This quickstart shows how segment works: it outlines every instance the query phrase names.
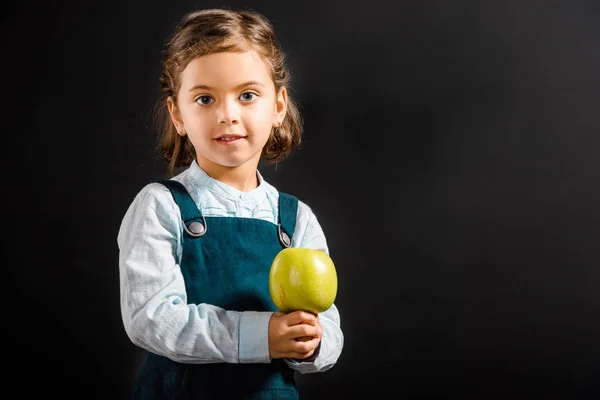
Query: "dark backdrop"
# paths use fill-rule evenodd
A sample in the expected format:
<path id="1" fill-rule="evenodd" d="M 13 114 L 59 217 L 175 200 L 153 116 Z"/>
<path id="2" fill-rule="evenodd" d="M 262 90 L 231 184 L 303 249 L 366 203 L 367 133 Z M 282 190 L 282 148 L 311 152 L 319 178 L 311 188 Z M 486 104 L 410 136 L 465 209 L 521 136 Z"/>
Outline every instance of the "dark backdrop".
<path id="1" fill-rule="evenodd" d="M 141 359 L 141 352 L 127 340 L 120 318 L 116 235 L 123 215 L 136 192 L 149 181 L 165 176 L 166 167 L 153 152 L 151 109 L 157 97 L 161 44 L 183 13 L 197 7 L 254 8 L 273 20 L 293 75 L 293 93 L 299 101 L 306 121 L 305 148 L 276 167 L 260 167 L 269 182 L 300 197 L 314 209 L 324 228 L 339 275 L 338 304 L 346 345 L 337 365 L 326 373 L 298 377 L 304 399 L 381 398 L 388 389 L 399 399 L 454 398 L 503 399 L 520 397 L 576 399 L 600 397 L 600 136 L 600 9 L 598 1 L 354 1 L 238 2 L 189 1 L 15 2 L 5 5 L 2 22 L 4 210 L 2 279 L 6 294 L 2 308 L 4 359 L 13 385 L 23 399 L 35 392 L 65 398 L 124 399 Z"/>

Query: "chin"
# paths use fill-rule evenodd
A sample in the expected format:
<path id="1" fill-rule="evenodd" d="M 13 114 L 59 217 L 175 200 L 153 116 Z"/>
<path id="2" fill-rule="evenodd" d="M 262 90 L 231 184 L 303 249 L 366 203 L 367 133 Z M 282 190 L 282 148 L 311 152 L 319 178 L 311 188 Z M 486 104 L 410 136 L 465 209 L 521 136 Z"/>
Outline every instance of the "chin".
<path id="1" fill-rule="evenodd" d="M 220 161 L 216 163 L 223 167 L 230 168 L 234 168 L 239 167 L 247 163 L 249 161 L 233 160 L 218 160 Z"/>
<path id="2" fill-rule="evenodd" d="M 226 168 L 235 168 L 247 165 L 256 163 L 256 166 L 258 166 L 258 159 L 260 158 L 254 157 L 236 157 L 232 154 L 228 155 L 230 156 L 221 157 L 205 158 L 205 160 L 215 165 Z"/>

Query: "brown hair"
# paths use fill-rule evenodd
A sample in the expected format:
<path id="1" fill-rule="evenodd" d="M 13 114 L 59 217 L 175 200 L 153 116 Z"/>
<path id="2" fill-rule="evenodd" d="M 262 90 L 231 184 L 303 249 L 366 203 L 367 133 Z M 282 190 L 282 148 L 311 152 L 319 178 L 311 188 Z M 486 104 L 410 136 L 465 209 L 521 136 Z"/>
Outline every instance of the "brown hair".
<path id="1" fill-rule="evenodd" d="M 189 165 L 196 157 L 194 148 L 187 136 L 180 136 L 173 125 L 167 106 L 167 100 L 170 96 L 175 102 L 180 86 L 180 74 L 193 59 L 205 55 L 223 52 L 241 52 L 251 50 L 255 51 L 269 64 L 276 91 L 285 86 L 288 91 L 287 112 L 281 125 L 273 130 L 262 152 L 263 159 L 272 162 L 277 162 L 282 160 L 301 144 L 302 120 L 297 104 L 293 101 L 289 93 L 290 74 L 284 63 L 286 57 L 276 42 L 272 25 L 266 17 L 254 11 L 235 11 L 224 9 L 207 9 L 189 13 L 185 15 L 173 34 L 166 42 L 163 57 L 163 70 L 160 79 L 161 96 L 155 107 L 155 120 L 158 125 L 159 136 L 158 141 L 158 149 L 163 158 L 168 164 L 168 172 L 171 177 L 175 168 Z"/>

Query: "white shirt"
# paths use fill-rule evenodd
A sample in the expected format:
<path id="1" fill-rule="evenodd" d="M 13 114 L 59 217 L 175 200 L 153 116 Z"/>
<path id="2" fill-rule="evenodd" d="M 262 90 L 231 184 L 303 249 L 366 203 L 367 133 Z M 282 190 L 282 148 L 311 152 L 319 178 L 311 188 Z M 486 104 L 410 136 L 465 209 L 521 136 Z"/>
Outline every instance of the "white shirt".
<path id="1" fill-rule="evenodd" d="M 183 277 L 180 268 L 183 228 L 178 207 L 166 185 L 153 182 L 142 188 L 133 200 L 122 221 L 118 235 L 122 319 L 127 334 L 134 345 L 181 363 L 269 363 L 268 325 L 272 312 L 226 310 L 210 304 L 188 304 Z M 189 168 L 172 178 L 184 185 L 204 216 L 257 218 L 277 224 L 278 202 L 278 191 L 258 174 L 259 186 L 247 193 L 209 177 L 194 160 Z M 319 352 L 315 359 L 309 362 L 284 359 L 289 366 L 303 374 L 324 371 L 332 367 L 340 356 L 344 338 L 341 330 L 339 310 L 334 305 L 319 315 L 323 331 Z M 299 199 L 296 224 L 291 246 L 329 251 L 323 231 L 311 209 Z"/>

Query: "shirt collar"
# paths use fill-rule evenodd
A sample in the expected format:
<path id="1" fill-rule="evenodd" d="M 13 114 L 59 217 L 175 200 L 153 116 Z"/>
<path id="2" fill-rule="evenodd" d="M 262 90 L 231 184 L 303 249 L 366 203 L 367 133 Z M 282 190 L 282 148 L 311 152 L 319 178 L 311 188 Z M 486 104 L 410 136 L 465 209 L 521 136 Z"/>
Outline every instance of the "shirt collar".
<path id="1" fill-rule="evenodd" d="M 254 189 L 248 192 L 241 191 L 234 187 L 210 177 L 197 163 L 194 159 L 189 168 L 189 173 L 192 180 L 197 186 L 211 191 L 214 193 L 229 199 L 240 202 L 258 202 L 263 201 L 266 195 L 266 188 L 267 184 L 258 170 L 257 169 L 258 186 Z"/>

